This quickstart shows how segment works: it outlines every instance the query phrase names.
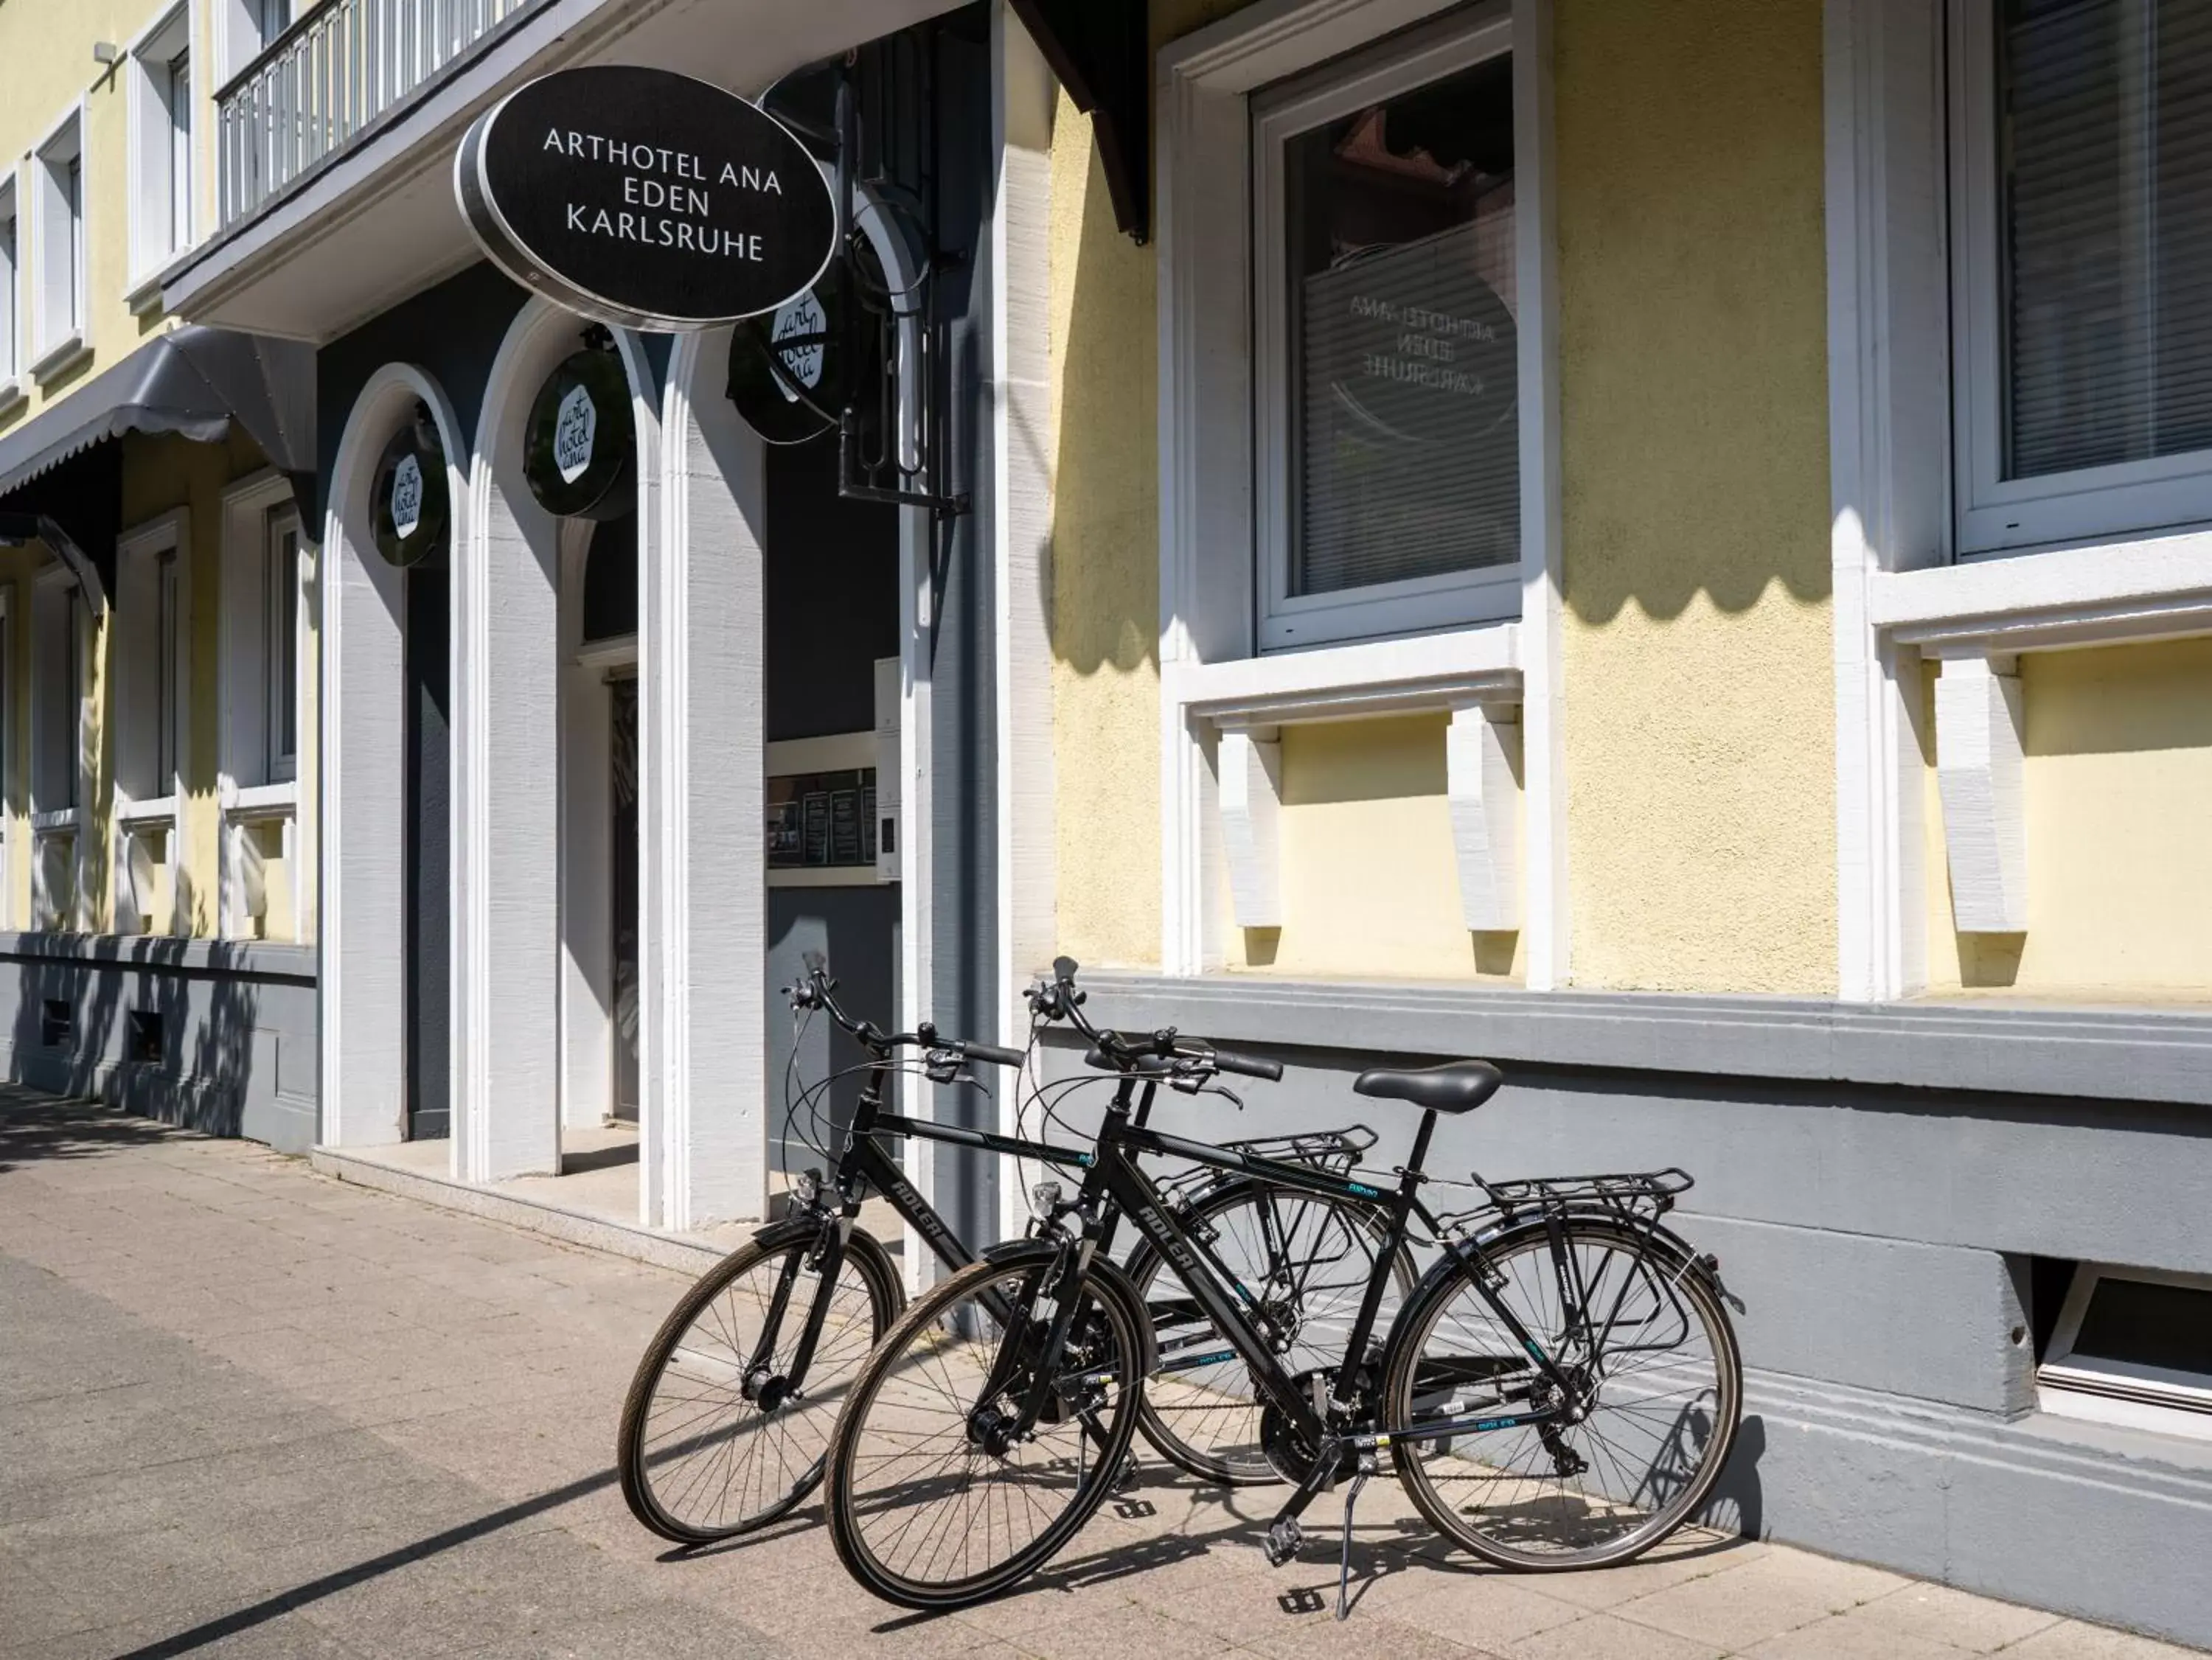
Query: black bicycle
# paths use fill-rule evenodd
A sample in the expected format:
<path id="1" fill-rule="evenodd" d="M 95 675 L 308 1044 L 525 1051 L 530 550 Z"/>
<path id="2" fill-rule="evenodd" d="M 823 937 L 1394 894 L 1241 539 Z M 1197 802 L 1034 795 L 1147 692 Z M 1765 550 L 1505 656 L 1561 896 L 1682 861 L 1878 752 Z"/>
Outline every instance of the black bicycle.
<path id="1" fill-rule="evenodd" d="M 902 1135 L 1011 1156 L 1073 1174 L 1091 1165 L 1091 1149 L 914 1118 L 885 1109 L 890 1080 L 908 1069 L 939 1086 L 973 1081 L 970 1063 L 1022 1069 L 1024 1051 L 947 1038 L 926 1023 L 914 1033 L 889 1032 L 847 1012 L 818 959 L 790 997 L 802 1019 L 823 1013 L 856 1040 L 867 1057 L 853 1120 L 835 1154 L 817 1146 L 834 1173 L 803 1172 L 792 1184 L 789 1212 L 708 1270 L 674 1306 L 642 1354 L 621 1411 L 616 1457 L 623 1493 L 635 1517 L 652 1531 L 681 1544 L 704 1544 L 761 1529 L 791 1512 L 820 1481 L 835 1411 L 869 1353 L 906 1306 L 902 1281 L 886 1247 L 857 1221 L 864 1198 L 879 1193 L 949 1269 L 963 1269 L 979 1258 L 901 1169 L 878 1138 Z M 1215 1172 L 1192 1172 L 1172 1182 L 1164 1201 L 1238 1268 L 1237 1295 L 1254 1318 L 1323 1329 L 1349 1318 L 1383 1236 L 1370 1217 L 1318 1194 L 1291 1197 Z M 1237 1355 L 1143 1246 L 1130 1263 L 1138 1286 L 1160 1285 L 1155 1322 L 1164 1333 L 1157 1403 L 1146 1425 L 1146 1438 L 1163 1456 L 1198 1475 L 1231 1483 L 1279 1480 L 1260 1450 L 1257 1413 Z M 1318 1168 L 1347 1169 L 1375 1137 L 1355 1125 L 1346 1130 L 1254 1142 L 1253 1148 Z M 1041 1022 L 1082 1000 L 1068 972 L 1030 995 Z M 1039 1185 L 1040 1211 L 1057 1205 L 1058 1184 Z M 1401 1251 L 1392 1273 L 1409 1288 L 1411 1261 Z M 1255 1075 L 1279 1075 L 1273 1063 L 1254 1063 Z M 819 1100 L 824 1079 L 800 1103 Z"/>
<path id="2" fill-rule="evenodd" d="M 1201 1089 L 1219 1072 L 1265 1066 L 1207 1048 L 1098 1031 L 1065 998 L 1054 1006 L 1121 1075 L 1078 1194 L 1054 1205 L 1048 1229 L 945 1280 L 908 1309 L 852 1383 L 830 1446 L 828 1502 L 835 1548 L 856 1579 L 885 1600 L 922 1609 L 963 1606 L 1002 1592 L 1049 1560 L 1107 1497 L 1137 1424 L 1157 1349 L 1153 1314 L 1100 1244 L 1113 1215 L 1129 1215 L 1251 1380 L 1266 1457 L 1296 1488 L 1267 1529 L 1263 1548 L 1276 1566 L 1298 1552 L 1301 1514 L 1322 1492 L 1350 1477 L 1338 1614 L 1345 1613 L 1352 1505 L 1384 1452 L 1422 1516 L 1449 1539 L 1498 1566 L 1540 1572 L 1621 1563 L 1652 1547 L 1698 1510 L 1725 1465 L 1741 1415 L 1741 1366 L 1715 1260 L 1698 1253 L 1660 1221 L 1691 1179 L 1678 1171 L 1478 1185 L 1484 1199 L 1470 1212 L 1439 1217 L 1419 1197 L 1437 1115 L 1474 1110 L 1500 1086 L 1498 1069 L 1480 1061 L 1362 1073 L 1354 1090 L 1421 1110 L 1409 1159 L 1388 1178 L 1325 1171 L 1167 1135 L 1138 1122 L 1131 1103 L 1139 1080 Z M 1358 1304 L 1325 1366 L 1289 1364 L 1284 1333 L 1237 1293 L 1237 1272 L 1134 1160 L 1160 1155 L 1363 1210 L 1382 1227 Z M 1419 1223 L 1437 1258 L 1386 1324 L 1394 1263 Z"/>

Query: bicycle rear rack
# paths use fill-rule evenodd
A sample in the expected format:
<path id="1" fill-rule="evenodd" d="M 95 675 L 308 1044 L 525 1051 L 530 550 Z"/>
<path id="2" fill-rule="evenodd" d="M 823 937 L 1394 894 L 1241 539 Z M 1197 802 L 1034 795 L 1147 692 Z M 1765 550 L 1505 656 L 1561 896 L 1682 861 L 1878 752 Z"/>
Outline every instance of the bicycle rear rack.
<path id="1" fill-rule="evenodd" d="M 1656 1224 L 1694 1184 L 1694 1178 L 1677 1166 L 1657 1171 L 1492 1181 L 1470 1172 L 1472 1180 L 1486 1195 L 1485 1203 L 1464 1211 L 1439 1215 L 1438 1225 L 1446 1233 L 1463 1232 L 1489 1225 L 1508 1225 L 1530 1217 L 1562 1214 L 1570 1210 L 1607 1214 L 1632 1227 Z"/>
<path id="2" fill-rule="evenodd" d="M 1353 1124 L 1340 1129 L 1231 1140 L 1221 1144 L 1224 1148 L 1271 1160 L 1309 1165 L 1337 1174 L 1347 1173 L 1379 1140 L 1379 1134 L 1365 1124 Z M 1220 1180 L 1222 1172 L 1208 1166 L 1196 1166 L 1157 1179 L 1162 1192 L 1172 1201 L 1187 1203 Z"/>

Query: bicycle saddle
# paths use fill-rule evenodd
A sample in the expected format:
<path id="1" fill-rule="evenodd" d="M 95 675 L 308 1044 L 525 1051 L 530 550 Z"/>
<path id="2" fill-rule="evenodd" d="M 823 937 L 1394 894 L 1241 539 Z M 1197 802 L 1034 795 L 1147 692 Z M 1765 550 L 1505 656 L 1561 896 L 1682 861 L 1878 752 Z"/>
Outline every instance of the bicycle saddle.
<path id="1" fill-rule="evenodd" d="M 1416 1069 L 1374 1069 L 1362 1072 L 1353 1082 L 1354 1093 L 1369 1097 L 1402 1100 L 1430 1110 L 1455 1114 L 1471 1111 L 1489 1099 L 1502 1084 L 1503 1075 L 1494 1065 L 1480 1060 L 1464 1060 Z"/>

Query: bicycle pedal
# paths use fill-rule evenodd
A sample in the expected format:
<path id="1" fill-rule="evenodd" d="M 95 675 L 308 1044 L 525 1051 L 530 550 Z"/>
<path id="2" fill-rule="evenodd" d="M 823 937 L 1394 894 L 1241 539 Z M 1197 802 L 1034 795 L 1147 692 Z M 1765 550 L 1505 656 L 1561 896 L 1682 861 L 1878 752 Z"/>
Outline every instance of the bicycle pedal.
<path id="1" fill-rule="evenodd" d="M 1139 1460 L 1133 1455 L 1126 1455 L 1109 1487 L 1109 1492 L 1119 1493 L 1125 1492 L 1139 1484 L 1142 1473 Z"/>
<path id="2" fill-rule="evenodd" d="M 1270 1567 L 1279 1568 L 1296 1558 L 1305 1542 L 1303 1530 L 1296 1517 L 1279 1517 L 1271 1523 L 1262 1542 L 1262 1551 Z"/>

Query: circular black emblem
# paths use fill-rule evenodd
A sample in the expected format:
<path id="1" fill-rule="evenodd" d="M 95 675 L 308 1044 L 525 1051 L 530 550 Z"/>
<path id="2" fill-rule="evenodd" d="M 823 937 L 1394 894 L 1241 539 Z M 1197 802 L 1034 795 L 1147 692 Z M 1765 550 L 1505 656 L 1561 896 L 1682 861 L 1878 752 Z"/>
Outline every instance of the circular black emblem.
<path id="1" fill-rule="evenodd" d="M 521 87 L 473 123 L 456 156 L 456 190 L 465 219 L 491 258 L 518 280 L 576 312 L 618 325 L 655 330 L 693 330 L 769 312 L 808 289 L 826 265 L 836 235 L 831 196 L 818 167 L 791 132 L 757 106 L 702 81 L 656 69 L 605 65 L 561 70 Z"/>
<path id="2" fill-rule="evenodd" d="M 732 332 L 726 391 L 741 416 L 769 444 L 799 444 L 834 428 L 859 390 L 872 385 L 881 354 L 872 317 L 854 329 L 848 277 L 841 262 L 811 288 L 768 314 L 740 323 Z"/>
<path id="3" fill-rule="evenodd" d="M 635 508 L 635 442 L 629 381 L 619 356 L 610 349 L 586 348 L 564 360 L 544 382 L 532 405 L 525 437 L 524 472 L 533 495 L 542 506 L 557 515 L 598 520 L 617 519 Z"/>
<path id="4" fill-rule="evenodd" d="M 418 408 L 416 416 L 396 432 L 385 448 L 373 477 L 371 512 L 374 537 L 379 554 L 390 564 L 402 567 L 437 565 L 444 551 L 449 519 L 447 463 L 435 427 L 426 410 Z"/>

